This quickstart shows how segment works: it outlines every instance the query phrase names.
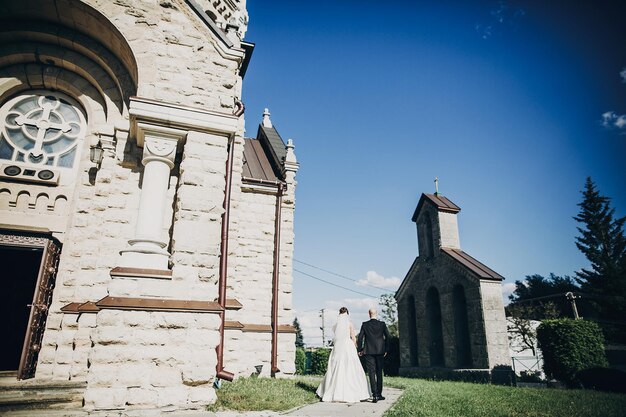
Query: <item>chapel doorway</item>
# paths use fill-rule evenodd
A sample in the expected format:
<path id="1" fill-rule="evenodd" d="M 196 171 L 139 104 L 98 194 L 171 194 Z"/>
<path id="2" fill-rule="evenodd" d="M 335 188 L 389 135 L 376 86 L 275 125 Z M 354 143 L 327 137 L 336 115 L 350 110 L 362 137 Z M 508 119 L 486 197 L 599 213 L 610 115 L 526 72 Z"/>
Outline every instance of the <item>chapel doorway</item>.
<path id="1" fill-rule="evenodd" d="M 3 290 L 0 296 L 0 313 L 4 319 L 0 321 L 0 334 L 3 338 L 0 350 L 0 371 L 17 371 L 18 379 L 34 378 L 38 355 L 40 349 L 48 311 L 51 302 L 60 251 L 60 243 L 50 236 L 38 236 L 23 234 L 5 233 L 0 230 L 0 260 Z"/>

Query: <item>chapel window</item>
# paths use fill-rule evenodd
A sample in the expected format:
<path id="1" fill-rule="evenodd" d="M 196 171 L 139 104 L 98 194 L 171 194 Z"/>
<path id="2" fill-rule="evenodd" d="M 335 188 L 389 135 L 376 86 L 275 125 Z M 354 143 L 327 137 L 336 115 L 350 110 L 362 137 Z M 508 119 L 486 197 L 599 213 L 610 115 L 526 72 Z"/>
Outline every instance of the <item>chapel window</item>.
<path id="1" fill-rule="evenodd" d="M 67 96 L 56 92 L 44 91 L 33 91 L 13 98 L 0 107 L 0 162 L 3 176 L 13 176 L 20 177 L 30 170 L 34 172 L 56 172 L 73 169 L 77 165 L 79 150 L 87 129 L 85 118 L 77 103 Z"/>

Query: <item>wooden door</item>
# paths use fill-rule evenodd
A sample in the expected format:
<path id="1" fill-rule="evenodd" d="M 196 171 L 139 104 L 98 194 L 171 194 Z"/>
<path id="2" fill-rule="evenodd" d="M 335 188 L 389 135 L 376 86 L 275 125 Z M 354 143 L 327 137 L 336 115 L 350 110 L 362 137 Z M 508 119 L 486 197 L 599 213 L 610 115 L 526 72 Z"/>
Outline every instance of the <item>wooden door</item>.
<path id="1" fill-rule="evenodd" d="M 36 285 L 34 291 L 32 302 L 29 306 L 30 312 L 28 324 L 18 370 L 18 379 L 34 378 L 38 356 L 41 346 L 49 308 L 51 304 L 61 250 L 61 244 L 55 239 L 51 237 L 44 239 L 43 252 Z"/>

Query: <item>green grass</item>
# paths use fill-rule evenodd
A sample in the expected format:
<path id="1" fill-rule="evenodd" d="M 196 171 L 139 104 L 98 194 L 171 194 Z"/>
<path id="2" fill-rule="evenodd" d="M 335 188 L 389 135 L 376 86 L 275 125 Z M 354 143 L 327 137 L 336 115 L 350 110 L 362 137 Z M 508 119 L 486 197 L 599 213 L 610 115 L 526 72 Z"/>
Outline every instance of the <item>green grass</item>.
<path id="1" fill-rule="evenodd" d="M 241 411 L 260 411 L 264 410 L 283 411 L 307 404 L 319 401 L 315 391 L 320 382 L 321 377 L 299 377 L 292 379 L 251 378 L 239 378 L 232 382 L 222 382 L 221 388 L 217 392 L 218 401 L 209 407 L 208 411 L 232 410 Z"/>
<path id="2" fill-rule="evenodd" d="M 584 390 L 521 388 L 457 382 L 401 378 L 385 378 L 386 385 L 404 389 L 404 394 L 383 416 L 388 417 L 412 416 L 445 417 L 475 417 L 482 416 L 497 417 L 501 416 L 520 417 L 606 417 L 626 415 L 626 395 Z"/>
<path id="3" fill-rule="evenodd" d="M 385 386 L 400 388 L 405 391 L 400 399 L 385 413 L 383 417 L 505 417 L 601 417 L 626 416 L 626 395 L 606 393 L 588 390 L 521 388 L 470 383 L 402 378 L 385 378 Z M 222 382 L 222 388 L 217 391 L 218 401 L 209 407 L 209 411 L 231 410 L 242 411 L 260 411 L 264 410 L 283 411 L 319 401 L 314 392 L 322 378 L 306 376 L 292 379 L 242 378 L 232 382 Z"/>

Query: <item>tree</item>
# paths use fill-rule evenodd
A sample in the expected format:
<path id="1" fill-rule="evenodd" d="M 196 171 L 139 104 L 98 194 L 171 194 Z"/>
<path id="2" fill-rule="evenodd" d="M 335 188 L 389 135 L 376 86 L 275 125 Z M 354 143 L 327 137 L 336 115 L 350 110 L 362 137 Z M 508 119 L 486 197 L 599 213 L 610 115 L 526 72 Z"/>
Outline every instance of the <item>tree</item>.
<path id="1" fill-rule="evenodd" d="M 386 324 L 387 324 L 390 335 L 394 337 L 398 337 L 399 333 L 398 329 L 397 306 L 397 302 L 392 294 L 382 294 L 379 299 L 379 303 L 382 307 L 381 312 L 381 317 Z"/>
<path id="2" fill-rule="evenodd" d="M 511 303 L 505 308 L 508 316 L 518 315 L 524 313 L 526 319 L 538 320 L 567 316 L 572 316 L 571 307 L 565 296 L 566 292 L 576 292 L 580 291 L 573 278 L 566 276 L 561 277 L 551 273 L 547 278 L 539 274 L 529 275 L 522 281 L 519 280 L 515 281 L 516 288 L 509 297 Z M 527 307 L 513 311 L 513 309 L 523 305 Z"/>
<path id="3" fill-rule="evenodd" d="M 507 329 L 509 334 L 509 338 L 512 339 L 511 349 L 517 352 L 521 352 L 527 349 L 531 350 L 533 356 L 536 356 L 537 340 L 536 328 L 539 322 L 530 318 L 535 317 L 542 316 L 547 319 L 553 319 L 559 316 L 555 303 L 548 301 L 539 306 L 528 303 L 520 303 L 507 306 Z"/>
<path id="4" fill-rule="evenodd" d="M 577 228 L 580 235 L 576 237 L 576 246 L 584 254 L 591 264 L 591 269 L 582 269 L 576 273 L 576 279 L 584 292 L 588 293 L 598 299 L 597 305 L 602 318 L 620 320 L 626 312 L 626 240 L 624 236 L 624 225 L 626 217 L 614 218 L 615 209 L 610 207 L 610 198 L 601 195 L 589 176 L 582 191 L 583 201 L 578 204 L 581 212 L 573 218 L 582 226 Z"/>
<path id="5" fill-rule="evenodd" d="M 304 342 L 303 341 L 303 336 L 301 328 L 298 320 L 296 316 L 293 322 L 293 325 L 296 331 L 295 347 L 300 348 L 304 348 L 305 346 Z"/>

